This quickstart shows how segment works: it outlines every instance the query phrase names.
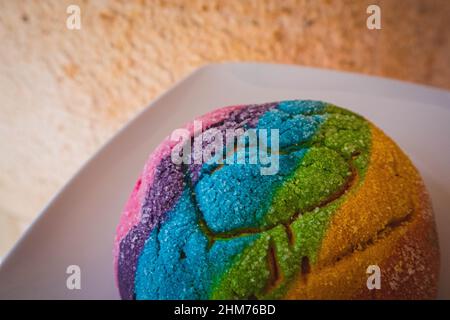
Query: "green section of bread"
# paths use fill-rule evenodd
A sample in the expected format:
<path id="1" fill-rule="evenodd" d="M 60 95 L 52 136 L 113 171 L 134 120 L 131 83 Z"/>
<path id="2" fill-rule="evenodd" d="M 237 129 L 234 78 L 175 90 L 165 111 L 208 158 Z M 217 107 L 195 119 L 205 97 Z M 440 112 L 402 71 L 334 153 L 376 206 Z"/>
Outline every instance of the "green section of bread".
<path id="1" fill-rule="evenodd" d="M 346 181 L 352 173 L 346 161 L 335 151 L 326 147 L 318 146 L 312 146 L 302 159 L 301 164 L 293 174 L 275 194 L 270 208 L 264 219 L 264 225 L 274 225 L 278 222 L 283 221 L 286 223 L 298 216 L 315 208 L 332 196 Z"/>
<path id="2" fill-rule="evenodd" d="M 306 278 L 310 268 L 316 261 L 317 253 L 331 217 L 336 210 L 345 199 L 349 191 L 354 192 L 358 185 L 362 183 L 370 156 L 371 133 L 369 124 L 363 117 L 329 104 L 326 109 L 327 118 L 311 141 L 306 145 L 298 146 L 297 150 L 301 148 L 309 148 L 307 152 L 297 168 L 273 197 L 271 206 L 265 218 L 263 226 L 276 225 L 272 228 L 261 232 L 258 239 L 237 256 L 232 267 L 223 274 L 216 282 L 211 293 L 211 299 L 274 299 L 282 297 L 291 281 L 297 277 Z"/>

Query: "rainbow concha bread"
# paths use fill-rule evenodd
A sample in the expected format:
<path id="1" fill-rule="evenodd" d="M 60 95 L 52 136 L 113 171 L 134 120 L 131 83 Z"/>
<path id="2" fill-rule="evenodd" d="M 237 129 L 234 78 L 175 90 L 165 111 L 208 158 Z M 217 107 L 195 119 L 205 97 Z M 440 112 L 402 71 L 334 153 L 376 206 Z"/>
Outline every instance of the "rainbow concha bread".
<path id="1" fill-rule="evenodd" d="M 259 163 L 212 165 L 208 163 L 175 164 L 171 157 L 172 150 L 178 142 L 168 138 L 152 153 L 129 199 L 118 226 L 115 242 L 115 266 L 118 285 L 122 299 L 427 299 L 436 297 L 439 265 L 438 243 L 430 201 L 419 173 L 408 158 L 390 138 L 363 117 L 331 104 L 318 101 L 297 100 L 254 105 L 233 106 L 219 109 L 199 118 L 205 131 L 215 128 L 225 134 L 226 129 L 279 129 L 279 171 L 272 175 L 262 175 Z M 381 273 L 381 289 L 368 290 L 366 269 L 371 265 L 379 266 Z M 194 124 L 190 123 L 185 128 L 194 136 Z"/>

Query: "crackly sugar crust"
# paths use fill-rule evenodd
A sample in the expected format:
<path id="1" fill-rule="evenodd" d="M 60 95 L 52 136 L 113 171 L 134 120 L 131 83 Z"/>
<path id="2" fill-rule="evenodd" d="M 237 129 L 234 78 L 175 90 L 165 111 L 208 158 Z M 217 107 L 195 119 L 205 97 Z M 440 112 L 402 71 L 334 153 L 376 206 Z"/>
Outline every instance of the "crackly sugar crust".
<path id="1" fill-rule="evenodd" d="M 338 210 L 323 241 L 318 265 L 308 274 L 307 279 L 298 278 L 286 295 L 286 299 L 431 299 L 436 298 L 439 268 L 439 248 L 430 199 L 420 176 L 408 158 L 393 141 L 377 128 L 372 126 L 372 151 L 370 163 L 363 186 Z M 381 272 L 381 290 L 367 290 L 366 283 L 368 276 L 365 269 L 370 265 L 379 265 Z"/>
<path id="2" fill-rule="evenodd" d="M 336 195 L 342 199 L 332 198 L 328 201 L 341 201 L 327 227 L 318 252 L 310 262 L 310 256 L 295 260 L 284 271 L 299 269 L 298 275 L 291 280 L 284 278 L 279 264 L 284 258 L 281 247 L 276 247 L 270 238 L 279 237 L 277 227 L 271 231 L 262 233 L 268 240 L 261 239 L 260 258 L 266 259 L 268 264 L 269 282 L 275 285 L 287 280 L 287 292 L 277 298 L 298 299 L 310 299 L 333 298 L 337 299 L 360 298 L 433 298 L 436 294 L 439 259 L 437 240 L 430 201 L 418 172 L 397 145 L 369 122 L 371 144 L 370 157 L 366 169 L 353 171 L 342 191 L 336 190 Z M 137 260 L 152 229 L 164 223 L 166 212 L 175 206 L 186 186 L 182 175 L 187 174 L 173 165 L 167 157 L 173 147 L 167 139 L 152 155 L 128 202 L 117 232 L 115 251 L 115 264 L 121 263 L 121 269 L 117 271 L 122 297 L 133 298 Z M 255 124 L 262 114 L 279 105 L 275 103 L 256 106 L 241 106 L 219 109 L 202 117 L 208 126 L 215 126 L 219 128 L 238 127 L 243 123 Z M 366 268 L 372 264 L 380 265 L 382 273 L 382 289 L 370 291 L 365 286 L 367 277 Z M 305 229 L 293 230 L 286 228 L 280 234 L 298 238 L 305 237 Z M 318 113 L 347 112 L 334 106 L 312 101 L 327 107 Z M 198 181 L 198 167 L 192 166 L 189 172 L 191 182 Z M 233 273 L 227 272 L 227 277 L 233 280 Z M 220 297 L 221 287 L 217 287 L 219 294 L 211 297 Z M 192 122 L 187 127 L 192 133 Z M 274 274 L 279 278 L 271 280 Z M 165 200 L 160 200 L 164 194 Z"/>

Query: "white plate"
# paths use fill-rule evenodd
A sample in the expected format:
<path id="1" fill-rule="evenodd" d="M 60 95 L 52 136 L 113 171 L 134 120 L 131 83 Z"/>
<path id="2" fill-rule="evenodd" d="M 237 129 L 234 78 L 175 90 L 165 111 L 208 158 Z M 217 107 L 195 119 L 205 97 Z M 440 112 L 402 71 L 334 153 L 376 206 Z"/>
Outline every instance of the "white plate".
<path id="1" fill-rule="evenodd" d="M 439 298 L 450 298 L 450 110 L 450 93 L 446 91 L 368 76 L 282 65 L 242 63 L 203 66 L 155 101 L 104 146 L 73 178 L 49 204 L 4 261 L 0 269 L 0 298 L 39 298 L 44 299 L 119 298 L 114 282 L 112 249 L 115 230 L 122 209 L 149 154 L 166 135 L 195 117 L 222 106 L 247 103 L 254 103 L 293 99 L 315 99 L 329 101 L 364 115 L 393 137 L 412 159 L 421 172 L 432 197 L 440 240 L 442 261 Z M 70 265 L 79 265 L 81 269 L 81 290 L 68 290 L 66 286 L 66 268 Z"/>

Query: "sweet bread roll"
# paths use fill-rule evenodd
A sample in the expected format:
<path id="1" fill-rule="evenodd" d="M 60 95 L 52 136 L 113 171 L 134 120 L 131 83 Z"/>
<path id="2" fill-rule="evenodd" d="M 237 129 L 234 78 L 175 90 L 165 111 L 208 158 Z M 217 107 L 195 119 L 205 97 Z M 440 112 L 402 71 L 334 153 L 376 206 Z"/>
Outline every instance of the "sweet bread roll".
<path id="1" fill-rule="evenodd" d="M 391 139 L 366 119 L 347 110 L 320 101 L 296 100 L 256 105 L 235 106 L 219 109 L 197 119 L 163 141 L 150 157 L 129 199 L 118 226 L 115 242 L 115 264 L 118 288 L 122 299 L 427 299 L 436 297 L 439 265 L 439 251 L 431 204 L 420 175 L 408 158 Z"/>

